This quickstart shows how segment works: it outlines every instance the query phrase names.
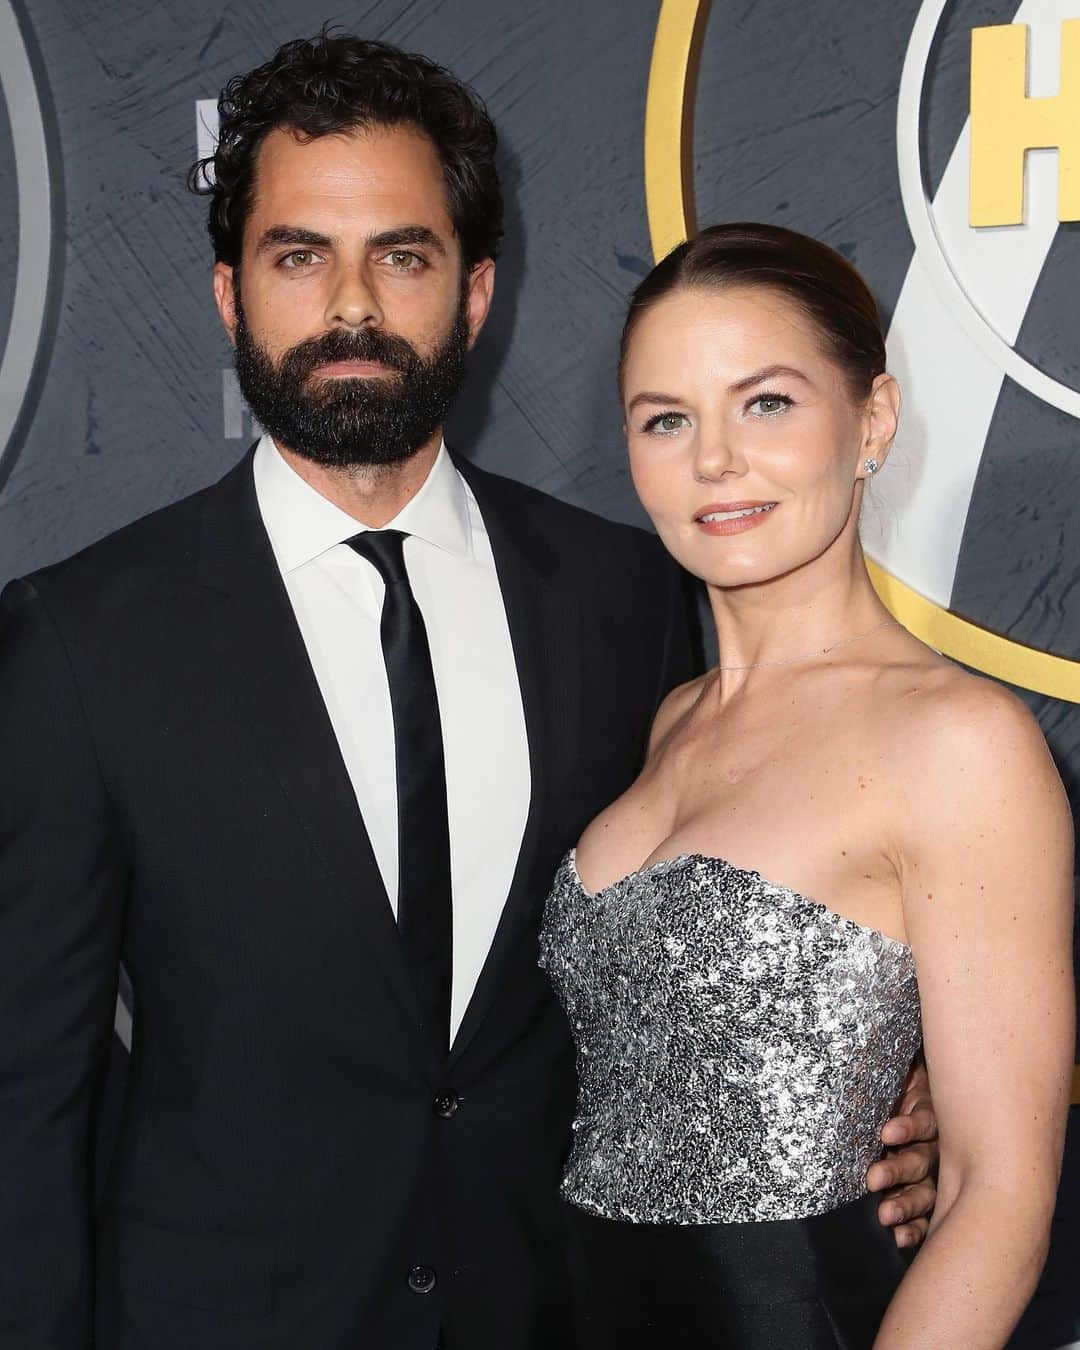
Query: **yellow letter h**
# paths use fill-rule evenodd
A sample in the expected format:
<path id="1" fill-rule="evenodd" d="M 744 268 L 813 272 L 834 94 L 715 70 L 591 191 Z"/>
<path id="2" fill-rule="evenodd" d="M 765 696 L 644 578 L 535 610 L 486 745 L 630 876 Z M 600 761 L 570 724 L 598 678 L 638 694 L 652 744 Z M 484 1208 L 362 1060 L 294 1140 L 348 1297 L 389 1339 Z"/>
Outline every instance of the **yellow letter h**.
<path id="1" fill-rule="evenodd" d="M 1024 162 L 1027 149 L 1057 147 L 1059 159 L 1058 219 L 1062 221 L 1080 220 L 1080 19 L 1069 19 L 1062 23 L 1060 89 L 1056 97 L 1032 98 L 1027 95 L 1028 27 L 1020 24 L 975 28 L 972 32 L 971 65 L 971 116 L 970 223 L 973 227 L 1020 224 L 1024 221 Z"/>

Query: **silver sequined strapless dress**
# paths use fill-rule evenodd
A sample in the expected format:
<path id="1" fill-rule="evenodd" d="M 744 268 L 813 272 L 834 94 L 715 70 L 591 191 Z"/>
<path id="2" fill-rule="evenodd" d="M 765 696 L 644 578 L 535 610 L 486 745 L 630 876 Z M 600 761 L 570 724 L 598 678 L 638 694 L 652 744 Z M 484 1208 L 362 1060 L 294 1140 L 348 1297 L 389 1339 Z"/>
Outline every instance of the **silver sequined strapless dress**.
<path id="1" fill-rule="evenodd" d="M 717 858 L 686 854 L 642 869 L 592 895 L 584 889 L 571 852 L 561 865 L 547 904 L 540 940 L 541 960 L 566 1011 L 577 1048 L 579 1091 L 571 1151 L 562 1182 L 564 1196 L 583 1219 L 605 1285 L 629 1271 L 623 1302 L 640 1300 L 640 1284 L 655 1285 L 676 1242 L 695 1244 L 670 1265 L 683 1273 L 701 1259 L 707 1268 L 694 1274 L 695 1290 L 717 1286 L 707 1298 L 729 1302 L 770 1263 L 778 1272 L 764 1304 L 798 1303 L 797 1326 L 760 1331 L 740 1322 L 737 1331 L 700 1344 L 768 1344 L 773 1336 L 796 1345 L 862 1344 L 859 1331 L 833 1342 L 844 1308 L 816 1306 L 837 1291 L 823 1275 L 828 1250 L 856 1298 L 876 1284 L 879 1302 L 865 1328 L 866 1343 L 901 1271 L 890 1235 L 879 1229 L 866 1190 L 866 1170 L 881 1154 L 880 1132 L 920 1043 L 920 1008 L 913 956 L 908 946 L 835 913 L 820 903 Z M 638 1310 L 611 1343 L 635 1344 L 649 1318 Z M 710 1329 L 719 1324 L 706 1300 L 703 1314 Z"/>

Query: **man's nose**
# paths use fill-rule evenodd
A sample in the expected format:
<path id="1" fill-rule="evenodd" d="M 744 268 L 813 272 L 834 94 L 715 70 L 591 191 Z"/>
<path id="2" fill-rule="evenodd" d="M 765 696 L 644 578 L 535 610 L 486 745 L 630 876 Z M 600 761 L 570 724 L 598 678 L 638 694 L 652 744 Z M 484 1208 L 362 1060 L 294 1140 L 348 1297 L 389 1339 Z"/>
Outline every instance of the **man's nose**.
<path id="1" fill-rule="evenodd" d="M 379 327 L 383 324 L 384 314 L 364 264 L 342 266 L 337 270 L 324 314 L 324 321 L 328 328 L 338 326 L 359 327 L 366 326 Z"/>

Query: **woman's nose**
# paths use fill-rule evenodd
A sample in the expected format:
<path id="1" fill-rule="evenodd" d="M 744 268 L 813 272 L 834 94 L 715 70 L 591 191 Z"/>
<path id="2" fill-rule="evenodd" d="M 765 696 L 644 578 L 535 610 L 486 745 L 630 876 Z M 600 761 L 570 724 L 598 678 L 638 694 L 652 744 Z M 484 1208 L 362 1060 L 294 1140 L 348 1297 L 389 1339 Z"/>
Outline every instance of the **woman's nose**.
<path id="1" fill-rule="evenodd" d="M 738 447 L 735 434 L 732 428 L 723 424 L 703 429 L 697 441 L 694 457 L 694 473 L 697 480 L 702 482 L 715 481 L 744 470 L 745 463 Z"/>

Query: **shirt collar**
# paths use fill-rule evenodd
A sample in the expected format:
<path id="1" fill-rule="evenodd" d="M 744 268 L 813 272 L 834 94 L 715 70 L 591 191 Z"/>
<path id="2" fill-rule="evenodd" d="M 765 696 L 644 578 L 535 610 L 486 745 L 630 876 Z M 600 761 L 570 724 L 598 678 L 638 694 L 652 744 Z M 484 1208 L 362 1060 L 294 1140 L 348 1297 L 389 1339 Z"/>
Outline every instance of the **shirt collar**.
<path id="1" fill-rule="evenodd" d="M 264 435 L 257 446 L 253 465 L 258 505 L 282 573 L 290 573 L 368 528 L 316 491 L 288 464 L 269 435 Z M 464 484 L 443 443 L 424 484 L 397 516 L 382 528 L 401 530 L 456 556 L 467 556 L 471 546 L 468 505 Z"/>

